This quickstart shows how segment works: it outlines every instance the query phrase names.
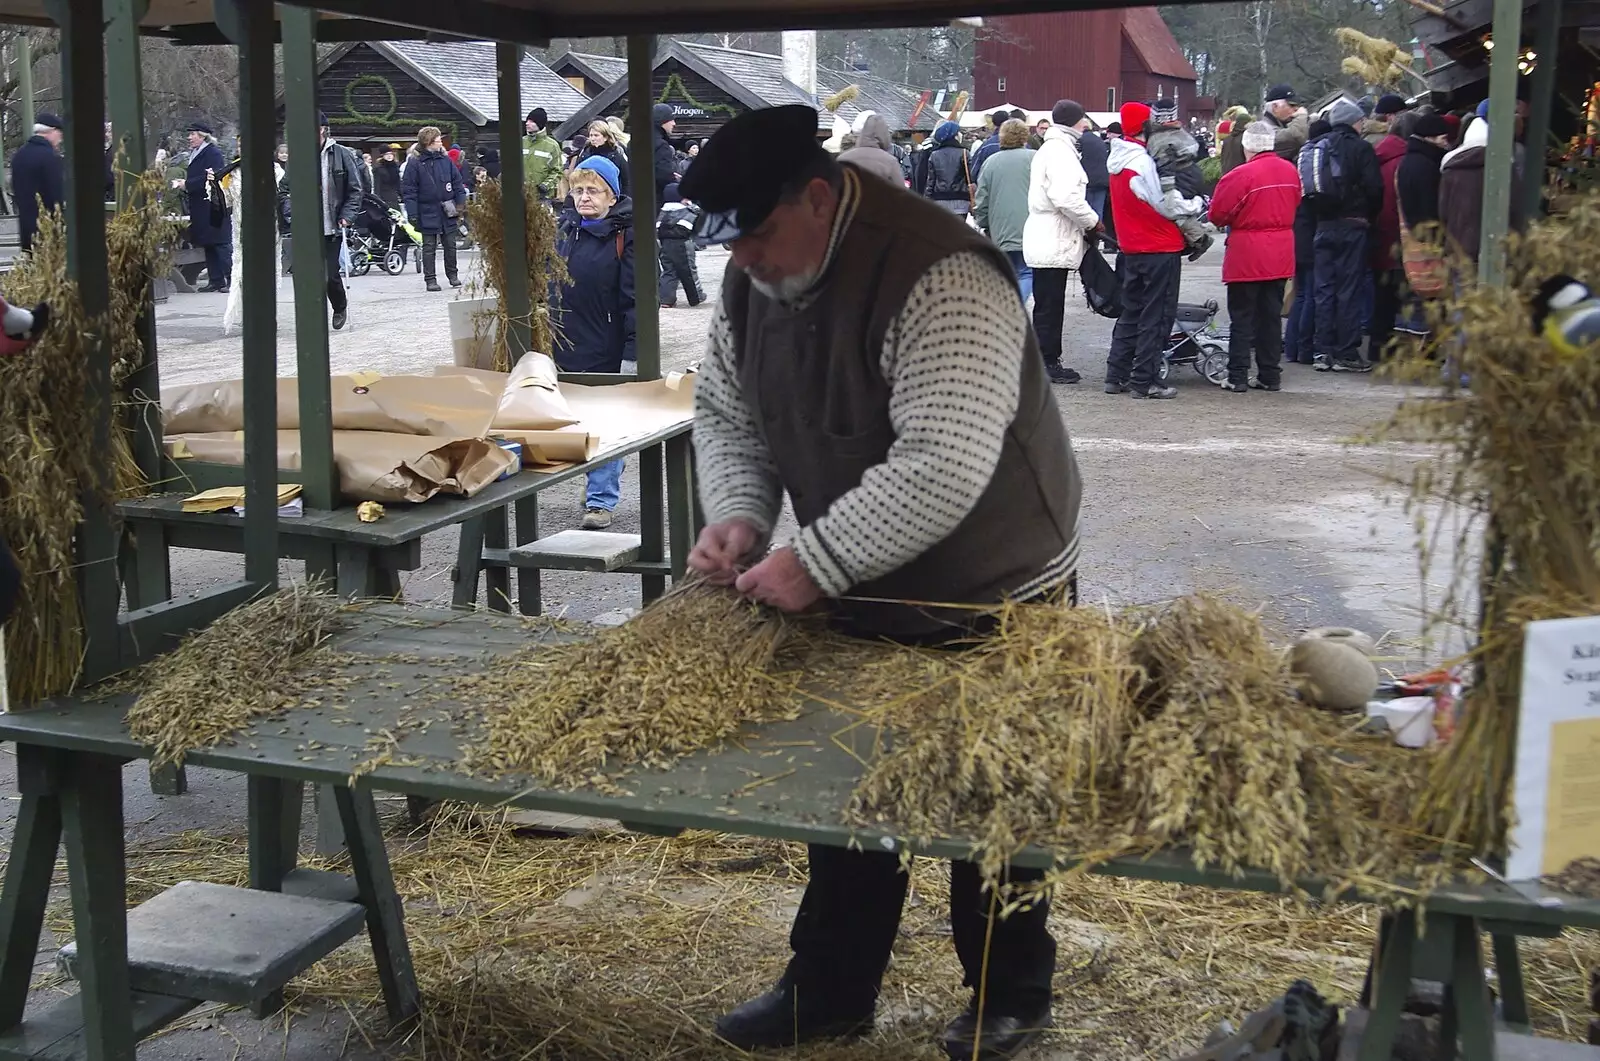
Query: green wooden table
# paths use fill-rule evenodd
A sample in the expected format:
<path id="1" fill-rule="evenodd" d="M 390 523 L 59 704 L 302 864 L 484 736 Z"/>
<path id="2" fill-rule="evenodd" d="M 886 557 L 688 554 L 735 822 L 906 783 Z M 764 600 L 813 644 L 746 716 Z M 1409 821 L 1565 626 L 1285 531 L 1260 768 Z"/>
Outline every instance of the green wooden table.
<path id="1" fill-rule="evenodd" d="M 462 713 L 438 694 L 442 675 L 467 672 L 534 639 L 568 636 L 512 617 L 371 605 L 336 642 L 357 659 L 345 674 L 351 685 L 321 693 L 322 705 L 258 723 L 229 745 L 194 752 L 189 762 L 248 775 L 251 887 L 286 890 L 295 876 L 301 785 L 333 785 L 343 819 L 391 1014 L 404 1021 L 418 1006 L 399 907 L 371 800 L 372 790 L 611 818 L 640 830 L 667 835 L 689 828 L 889 851 L 902 850 L 891 832 L 852 831 L 841 816 L 878 733 L 818 704 L 793 720 L 760 726 L 720 751 L 694 753 L 665 770 L 635 769 L 621 775 L 622 794 L 553 790 L 519 780 L 472 777 L 458 769 Z M 0 740 L 17 741 L 23 803 L 0 902 L 0 1030 L 0 1059 L 16 1039 L 59 839 L 65 838 L 80 952 L 85 1011 L 102 1014 L 93 1032 L 105 1048 L 100 1057 L 131 1057 L 136 1025 L 128 1005 L 120 765 L 149 753 L 127 735 L 119 702 L 67 701 L 0 718 Z M 1361 1061 L 1386 1058 L 1413 975 L 1445 981 L 1467 1061 L 1489 1061 L 1495 1050 L 1479 932 L 1494 936 L 1504 1021 L 1526 1023 L 1515 937 L 1556 935 L 1564 927 L 1600 928 L 1600 904 L 1498 883 L 1462 884 L 1434 892 L 1423 913 L 1392 916 L 1377 948 L 1369 995 L 1372 1011 L 1361 1045 Z M 1097 865 L 1094 872 L 1211 887 L 1278 892 L 1278 882 L 1268 874 L 1202 871 L 1180 850 Z M 916 853 L 951 858 L 968 857 L 973 845 L 958 837 L 915 847 Z M 1017 856 L 1018 864 L 1045 865 L 1070 858 L 1031 848 Z M 394 760 L 363 774 L 352 789 L 349 776 L 387 748 Z M 386 729 L 395 741 L 372 738 Z"/>
<path id="2" fill-rule="evenodd" d="M 342 596 L 393 598 L 400 593 L 399 573 L 421 567 L 421 537 L 454 526 L 464 527 L 455 572 L 457 605 L 474 603 L 480 575 L 488 575 L 490 609 L 510 611 L 509 569 L 503 554 L 510 544 L 525 544 L 537 538 L 539 493 L 614 460 L 640 453 L 643 544 L 639 560 L 623 570 L 643 576 L 646 601 L 661 593 L 666 575 L 681 574 L 691 535 L 690 420 L 606 447 L 591 460 L 548 473 L 528 472 L 491 484 L 471 498 L 440 496 L 416 505 L 390 504 L 378 522 L 360 522 L 353 505 L 330 510 L 307 509 L 303 516 L 277 521 L 280 556 L 305 561 L 310 573 L 332 578 Z M 180 548 L 243 553 L 245 518 L 232 512 L 194 513 L 182 511 L 183 494 L 165 494 L 121 501 L 115 509 L 138 548 L 125 550 L 124 579 L 132 610 L 171 600 L 168 549 Z M 523 567 L 519 575 L 517 605 L 524 614 L 537 614 L 540 606 L 539 571 Z M 663 462 L 660 449 L 665 449 L 665 527 L 661 526 Z M 507 515 L 515 510 L 514 538 L 508 540 Z M 243 468 L 231 469 L 233 485 L 242 481 Z"/>

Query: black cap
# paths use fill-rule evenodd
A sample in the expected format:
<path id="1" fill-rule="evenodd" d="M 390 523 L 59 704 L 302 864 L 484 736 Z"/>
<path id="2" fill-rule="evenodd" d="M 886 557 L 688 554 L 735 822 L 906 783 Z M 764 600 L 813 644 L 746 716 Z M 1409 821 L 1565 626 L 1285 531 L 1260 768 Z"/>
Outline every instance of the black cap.
<path id="1" fill-rule="evenodd" d="M 1397 114 L 1408 109 L 1404 98 L 1396 94 L 1384 94 L 1378 100 L 1375 106 L 1374 113 L 1381 116 Z"/>
<path id="2" fill-rule="evenodd" d="M 197 121 L 193 121 L 187 127 L 186 132 L 198 132 L 207 135 L 214 135 L 212 128 L 203 122 Z M 36 117 L 36 122 L 43 124 L 43 118 L 47 116 L 41 116 Z M 60 121 L 57 117 L 55 127 L 60 128 Z M 48 117 L 54 118 L 54 115 L 48 115 Z"/>
<path id="3" fill-rule="evenodd" d="M 1271 102 L 1280 100 L 1293 103 L 1298 101 L 1291 85 L 1285 84 L 1278 84 L 1271 87 L 1264 97 L 1267 102 Z"/>
<path id="4" fill-rule="evenodd" d="M 330 124 L 326 112 L 318 109 L 317 116 L 317 124 L 319 128 L 326 127 Z"/>
<path id="5" fill-rule="evenodd" d="M 525 121 L 531 121 L 539 128 L 543 129 L 548 123 L 548 118 L 546 110 L 541 107 L 536 107 L 528 112 Z"/>
<path id="6" fill-rule="evenodd" d="M 1077 125 L 1085 116 L 1086 112 L 1084 107 L 1076 101 L 1070 100 L 1060 100 L 1054 106 L 1052 112 L 1052 124 L 1069 128 Z"/>
<path id="7" fill-rule="evenodd" d="M 725 124 L 707 141 L 696 162 L 679 184 L 682 196 L 699 204 L 705 212 L 701 236 L 711 243 L 729 243 L 762 224 L 777 205 L 785 186 L 799 173 L 828 155 L 817 140 L 818 112 L 809 106 L 799 104 L 748 111 Z"/>
<path id="8" fill-rule="evenodd" d="M 1430 138 L 1450 135 L 1450 127 L 1443 117 L 1434 113 L 1428 113 L 1420 116 L 1412 130 L 1412 135 L 1421 138 Z"/>
<path id="9" fill-rule="evenodd" d="M 35 115 L 35 125 L 56 129 L 64 129 L 64 124 L 61 118 L 55 114 L 50 112 L 40 112 Z"/>
<path id="10" fill-rule="evenodd" d="M 1120 122 L 1113 120 L 1106 128 L 1106 132 L 1110 134 L 1123 135 L 1123 128 Z"/>
<path id="11" fill-rule="evenodd" d="M 657 102 L 652 107 L 652 124 L 658 127 L 673 119 L 673 109 L 670 104 Z"/>

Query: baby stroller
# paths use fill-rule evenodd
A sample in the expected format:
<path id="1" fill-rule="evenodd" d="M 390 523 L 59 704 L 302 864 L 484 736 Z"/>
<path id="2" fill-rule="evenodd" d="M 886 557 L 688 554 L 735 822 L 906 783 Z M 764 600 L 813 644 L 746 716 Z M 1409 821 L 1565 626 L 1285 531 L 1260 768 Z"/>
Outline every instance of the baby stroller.
<path id="1" fill-rule="evenodd" d="M 1158 380 L 1164 383 L 1169 378 L 1173 366 L 1191 364 L 1197 373 L 1215 385 L 1222 386 L 1228 382 L 1228 335 L 1217 327 L 1216 318 L 1219 308 L 1217 300 L 1207 300 L 1204 304 L 1179 303 L 1169 336 L 1164 346 L 1157 374 Z"/>
<path id="2" fill-rule="evenodd" d="M 412 248 L 421 248 L 422 237 L 397 208 L 392 208 L 381 199 L 371 194 L 363 196 L 356 226 L 358 230 L 351 244 L 352 271 L 354 275 L 364 275 L 375 261 L 386 274 L 398 275 L 404 271 L 408 254 Z M 415 268 L 419 273 L 422 268 L 421 256 L 415 256 Z"/>

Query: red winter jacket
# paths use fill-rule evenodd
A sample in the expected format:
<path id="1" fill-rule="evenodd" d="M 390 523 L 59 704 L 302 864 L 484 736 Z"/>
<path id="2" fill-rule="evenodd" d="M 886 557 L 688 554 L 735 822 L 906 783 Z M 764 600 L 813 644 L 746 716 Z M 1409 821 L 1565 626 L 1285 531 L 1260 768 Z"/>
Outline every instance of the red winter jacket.
<path id="1" fill-rule="evenodd" d="M 1211 202 L 1209 217 L 1214 225 L 1229 228 L 1222 272 L 1223 283 L 1249 282 L 1285 279 L 1295 275 L 1294 218 L 1302 194 L 1297 167 L 1269 150 L 1224 174 L 1217 186 Z"/>
<path id="2" fill-rule="evenodd" d="M 1373 225 L 1370 246 L 1370 265 L 1374 270 L 1385 271 L 1399 269 L 1401 265 L 1399 250 L 1400 228 L 1396 194 L 1396 175 L 1408 148 L 1406 140 L 1391 134 L 1382 139 L 1375 147 L 1383 182 L 1383 203 Z"/>

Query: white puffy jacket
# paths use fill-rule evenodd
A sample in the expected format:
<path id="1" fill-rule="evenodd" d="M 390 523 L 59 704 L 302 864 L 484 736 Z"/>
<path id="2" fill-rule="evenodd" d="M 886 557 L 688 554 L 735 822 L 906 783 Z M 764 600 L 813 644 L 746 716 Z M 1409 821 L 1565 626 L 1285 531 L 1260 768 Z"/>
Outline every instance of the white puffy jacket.
<path id="1" fill-rule="evenodd" d="M 1028 215 L 1023 234 L 1023 252 L 1025 263 L 1031 268 L 1078 269 L 1084 253 L 1086 232 L 1093 229 L 1100 220 L 1086 200 L 1087 178 L 1074 136 L 1063 127 L 1053 126 L 1045 133 L 1044 142 L 1032 162 L 1028 198 Z"/>

